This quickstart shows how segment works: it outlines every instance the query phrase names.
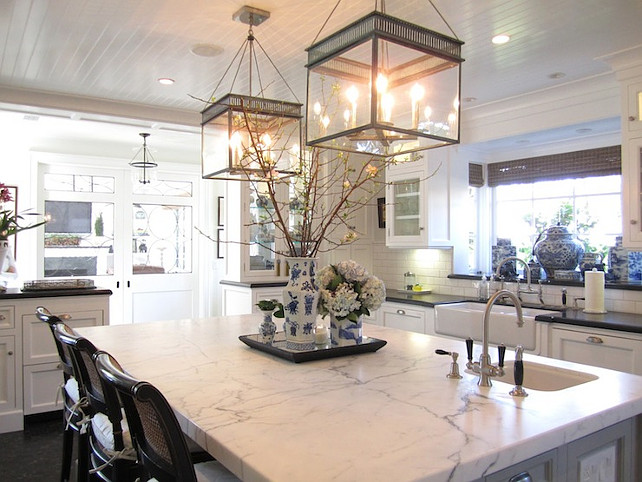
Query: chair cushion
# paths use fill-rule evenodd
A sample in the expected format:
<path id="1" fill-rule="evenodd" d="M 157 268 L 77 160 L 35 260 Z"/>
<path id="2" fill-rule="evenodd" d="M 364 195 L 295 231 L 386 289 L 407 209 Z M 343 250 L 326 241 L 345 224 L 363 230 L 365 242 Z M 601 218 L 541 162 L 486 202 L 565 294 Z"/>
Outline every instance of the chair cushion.
<path id="1" fill-rule="evenodd" d="M 80 399 L 78 383 L 74 377 L 70 377 L 66 382 L 64 386 L 64 389 L 68 397 L 76 404 Z"/>
<path id="2" fill-rule="evenodd" d="M 114 449 L 113 426 L 106 414 L 99 412 L 91 417 L 92 430 L 94 437 L 104 449 L 113 451 Z M 123 441 L 125 448 L 132 448 L 133 445 L 126 419 L 122 418 L 121 425 L 123 432 Z"/>
<path id="3" fill-rule="evenodd" d="M 224 482 L 239 481 L 240 479 L 236 477 L 233 473 L 228 470 L 218 461 L 207 461 L 209 462 L 199 463 L 194 465 L 195 473 L 196 471 L 197 481 L 202 482 L 210 481 L 217 482 Z"/>

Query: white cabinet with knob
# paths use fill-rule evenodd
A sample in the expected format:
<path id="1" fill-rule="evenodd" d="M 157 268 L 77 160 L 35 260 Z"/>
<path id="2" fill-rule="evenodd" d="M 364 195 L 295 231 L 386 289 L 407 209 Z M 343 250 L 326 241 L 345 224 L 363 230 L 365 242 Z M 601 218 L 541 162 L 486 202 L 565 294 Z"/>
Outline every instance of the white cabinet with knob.
<path id="1" fill-rule="evenodd" d="M 109 290 L 97 289 L 82 295 L 67 294 L 60 296 L 53 296 L 49 293 L 36 297 L 33 293 L 22 293 L 18 291 L 0 296 L 0 432 L 23 430 L 24 416 L 62 409 L 62 398 L 57 394 L 63 379 L 58 353 L 50 330 L 47 324 L 38 320 L 35 314 L 37 306 L 43 306 L 73 328 L 109 324 Z"/>
<path id="2" fill-rule="evenodd" d="M 549 355 L 553 358 L 616 370 L 635 374 L 642 375 L 642 350 L 640 350 L 642 335 L 633 333 L 602 329 L 555 324 L 551 328 L 551 351 Z"/>
<path id="3" fill-rule="evenodd" d="M 450 215 L 450 160 L 448 156 L 438 157 L 432 153 L 425 153 L 424 158 L 413 162 L 386 167 L 386 243 L 387 247 L 419 248 L 452 246 Z"/>
<path id="4" fill-rule="evenodd" d="M 390 302 L 384 302 L 381 307 L 378 316 L 384 326 L 402 330 L 420 333 L 425 333 L 426 313 L 422 307 L 413 307 L 407 304 Z"/>

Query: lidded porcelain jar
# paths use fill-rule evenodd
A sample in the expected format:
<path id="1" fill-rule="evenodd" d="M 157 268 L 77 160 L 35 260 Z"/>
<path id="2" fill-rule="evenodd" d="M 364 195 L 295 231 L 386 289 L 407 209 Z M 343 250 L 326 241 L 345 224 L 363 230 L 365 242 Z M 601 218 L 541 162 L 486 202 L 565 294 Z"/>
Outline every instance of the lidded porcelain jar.
<path id="1" fill-rule="evenodd" d="M 574 235 L 568 231 L 567 227 L 558 225 L 548 228 L 543 234 L 542 239 L 535 244 L 533 251 L 537 259 L 544 269 L 548 278 L 554 278 L 555 270 L 563 270 L 570 271 L 575 270 L 584 254 L 585 249 L 582 243 L 576 239 Z"/>

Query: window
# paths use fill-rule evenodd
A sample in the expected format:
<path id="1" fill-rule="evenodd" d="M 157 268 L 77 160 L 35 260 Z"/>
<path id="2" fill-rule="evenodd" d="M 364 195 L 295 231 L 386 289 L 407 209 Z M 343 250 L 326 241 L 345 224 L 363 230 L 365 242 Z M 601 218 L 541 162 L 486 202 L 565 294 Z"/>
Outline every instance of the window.
<path id="1" fill-rule="evenodd" d="M 494 199 L 495 238 L 508 238 L 517 248 L 517 255 L 521 258 L 527 260 L 531 258 L 532 248 L 540 233 L 549 227 L 559 223 L 568 227 L 569 231 L 573 232 L 589 251 L 594 251 L 606 256 L 609 246 L 615 245 L 615 237 L 621 235 L 622 218 L 621 207 L 621 175 L 607 176 L 537 182 L 529 184 L 500 185 L 495 188 Z"/>

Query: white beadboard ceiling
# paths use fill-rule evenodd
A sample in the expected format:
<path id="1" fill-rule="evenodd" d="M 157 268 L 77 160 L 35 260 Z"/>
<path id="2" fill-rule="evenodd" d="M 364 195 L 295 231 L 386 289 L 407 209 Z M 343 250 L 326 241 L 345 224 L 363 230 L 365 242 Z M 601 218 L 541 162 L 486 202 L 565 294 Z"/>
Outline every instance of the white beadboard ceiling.
<path id="1" fill-rule="evenodd" d="M 5 108 L 36 113 L 34 108 L 19 108 L 11 104 L 27 104 L 69 117 L 68 112 L 77 112 L 76 119 L 89 113 L 126 118 L 139 118 L 196 127 L 204 104 L 193 97 L 208 98 L 247 35 L 247 25 L 231 20 L 234 13 L 246 3 L 272 13 L 266 23 L 253 28 L 257 38 L 301 102 L 305 102 L 306 50 L 318 34 L 320 39 L 375 9 L 374 0 L 342 0 L 331 16 L 336 0 L 263 0 L 247 2 L 240 0 L 0 0 L 0 102 Z M 457 36 L 463 41 L 462 96 L 464 109 L 591 77 L 610 74 L 610 66 L 599 57 L 642 44 L 642 0 L 432 0 Z M 452 36 L 452 33 L 427 0 L 389 0 L 384 3 L 386 13 Z M 269 65 L 261 64 L 262 81 L 275 96 L 295 101 Z M 190 51 L 197 44 L 211 44 L 221 51 L 215 57 L 202 57 Z M 491 45 L 491 36 L 501 33 L 511 34 L 512 41 L 502 46 Z M 232 77 L 229 73 L 216 95 L 228 93 Z M 173 78 L 176 84 L 164 87 L 156 81 L 161 77 Z M 245 93 L 242 81 L 237 81 L 234 92 Z M 551 74 L 560 72 L 564 74 L 560 79 Z"/>

